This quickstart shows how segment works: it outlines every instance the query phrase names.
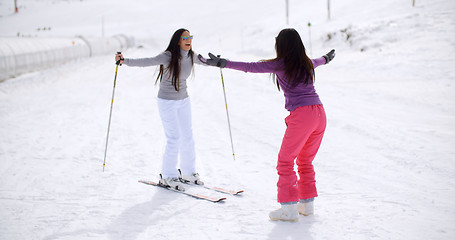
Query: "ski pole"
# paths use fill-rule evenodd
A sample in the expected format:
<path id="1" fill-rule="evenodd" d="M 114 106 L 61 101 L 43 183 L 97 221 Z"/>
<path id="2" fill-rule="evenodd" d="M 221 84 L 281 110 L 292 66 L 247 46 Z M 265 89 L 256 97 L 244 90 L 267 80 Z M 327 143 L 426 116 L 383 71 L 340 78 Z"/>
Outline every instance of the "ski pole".
<path id="1" fill-rule="evenodd" d="M 116 83 L 116 80 L 117 76 L 118 66 L 121 65 L 120 62 L 123 59 L 119 59 L 116 63 L 116 66 L 114 80 L 112 96 L 111 104 L 110 109 L 109 119 L 107 133 L 105 151 L 104 156 L 103 167 L 103 171 L 104 173 L 106 158 L 107 154 L 108 142 L 110 129 L 111 121 L 113 106 Z M 117 54 L 121 54 L 121 52 L 117 52 Z"/>
<path id="2" fill-rule="evenodd" d="M 312 51 L 311 36 L 311 22 L 308 22 L 308 26 L 309 40 L 310 54 L 311 57 L 312 55 Z"/>
<path id="3" fill-rule="evenodd" d="M 232 134 L 231 130 L 230 121 L 229 115 L 227 102 L 225 90 L 224 80 L 223 77 L 222 68 L 220 68 L 221 79 L 223 91 L 225 103 L 226 110 L 227 116 L 228 125 L 230 137 L 232 151 L 234 162 L 235 160 L 235 155 L 233 141 Z M 217 56 L 220 57 L 220 55 Z"/>

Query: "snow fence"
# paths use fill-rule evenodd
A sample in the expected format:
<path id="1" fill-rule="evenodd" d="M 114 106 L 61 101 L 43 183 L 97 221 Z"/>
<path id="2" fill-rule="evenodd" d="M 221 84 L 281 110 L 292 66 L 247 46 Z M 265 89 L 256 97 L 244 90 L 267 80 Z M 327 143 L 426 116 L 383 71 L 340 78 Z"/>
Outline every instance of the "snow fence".
<path id="1" fill-rule="evenodd" d="M 110 53 L 114 55 L 116 51 L 123 51 L 128 48 L 134 46 L 134 39 L 128 37 L 124 35 L 117 35 L 109 38 L 87 38 L 80 36 L 72 38 L 35 38 L 13 37 L 4 37 L 0 38 L 0 81 L 2 81 L 20 74 L 34 71 L 55 66 L 72 60 Z"/>

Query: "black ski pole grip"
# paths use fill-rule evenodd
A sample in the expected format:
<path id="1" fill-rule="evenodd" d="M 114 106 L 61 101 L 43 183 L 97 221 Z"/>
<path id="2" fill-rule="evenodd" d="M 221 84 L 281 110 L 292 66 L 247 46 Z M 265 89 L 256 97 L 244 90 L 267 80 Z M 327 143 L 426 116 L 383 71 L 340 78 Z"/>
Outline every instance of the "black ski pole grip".
<path id="1" fill-rule="evenodd" d="M 120 65 L 120 66 L 123 64 L 120 64 L 120 61 L 124 60 L 124 58 L 120 58 L 116 63 L 116 65 Z M 121 54 L 121 52 L 117 52 L 117 54 Z"/>

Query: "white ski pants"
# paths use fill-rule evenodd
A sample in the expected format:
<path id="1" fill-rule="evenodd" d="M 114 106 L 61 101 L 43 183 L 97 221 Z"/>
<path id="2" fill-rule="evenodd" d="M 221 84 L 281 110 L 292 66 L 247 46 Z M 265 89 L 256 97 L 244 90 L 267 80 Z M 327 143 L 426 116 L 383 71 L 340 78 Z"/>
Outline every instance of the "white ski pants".
<path id="1" fill-rule="evenodd" d="M 192 130 L 191 106 L 189 97 L 182 100 L 167 100 L 158 98 L 158 106 L 160 115 L 166 138 L 166 145 L 162 163 L 162 174 L 163 178 L 172 177 L 177 177 L 179 176 L 177 168 L 178 160 L 180 154 L 180 168 L 182 172 L 182 175 L 190 175 L 195 172 L 195 148 Z"/>

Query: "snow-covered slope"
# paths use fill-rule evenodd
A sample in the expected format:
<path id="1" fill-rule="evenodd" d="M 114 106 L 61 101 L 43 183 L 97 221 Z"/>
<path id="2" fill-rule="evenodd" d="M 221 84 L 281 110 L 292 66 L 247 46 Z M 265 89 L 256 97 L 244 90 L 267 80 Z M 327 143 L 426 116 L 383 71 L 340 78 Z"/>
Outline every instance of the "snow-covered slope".
<path id="1" fill-rule="evenodd" d="M 411 1 L 373 1 L 351 0 L 331 1 L 331 20 L 327 20 L 326 1 L 290 1 L 290 26 L 298 30 L 315 58 L 334 48 L 338 51 L 333 62 L 316 70 L 316 87 L 328 114 L 328 129 L 315 163 L 319 196 L 315 203 L 315 216 L 301 217 L 298 223 L 271 222 L 267 213 L 276 208 L 276 158 L 285 128 L 284 119 L 288 114 L 284 108 L 284 99 L 267 74 L 247 74 L 227 69 L 223 70 L 236 154 L 235 162 L 232 157 L 219 69 L 196 66 L 194 79 L 189 81 L 199 171 L 206 183 L 231 188 L 242 188 L 246 191 L 242 197 L 230 197 L 222 204 L 214 204 L 138 183 L 139 178 L 157 179 L 160 171 L 164 137 L 156 105 L 155 68 L 119 68 L 106 169 L 102 172 L 105 141 L 115 67 L 112 55 L 82 59 L 54 68 L 27 74 L 0 83 L 0 239 L 221 239 L 453 239 L 455 235 L 455 212 L 453 202 L 455 195 L 455 85 L 455 39 L 455 2 L 448 0 L 417 0 L 414 8 Z M 205 0 L 178 2 L 141 0 L 133 1 L 107 0 L 79 1 L 19 0 L 19 13 L 14 15 L 12 3 L 0 1 L 0 36 L 72 37 L 76 35 L 93 36 L 123 34 L 134 36 L 139 47 L 124 52 L 127 57 L 152 56 L 164 50 L 176 28 L 186 27 L 194 34 L 193 49 L 199 53 L 213 52 L 233 60 L 254 61 L 274 57 L 274 38 L 286 25 L 284 1 L 213 1 Z M 36 30 L 44 27 L 51 27 L 46 31 Z"/>

